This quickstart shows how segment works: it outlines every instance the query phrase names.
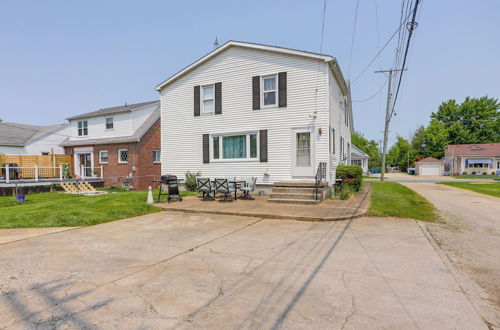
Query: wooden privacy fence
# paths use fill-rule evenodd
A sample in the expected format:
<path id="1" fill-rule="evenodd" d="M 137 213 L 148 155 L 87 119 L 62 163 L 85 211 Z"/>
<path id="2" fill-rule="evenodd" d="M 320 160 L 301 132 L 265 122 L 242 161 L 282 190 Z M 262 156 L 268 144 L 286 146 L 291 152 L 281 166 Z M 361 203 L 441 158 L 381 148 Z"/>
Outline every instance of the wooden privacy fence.
<path id="1" fill-rule="evenodd" d="M 72 172 L 72 156 L 70 155 L 59 154 L 43 155 L 10 155 L 0 154 L 0 169 L 5 163 L 10 164 L 17 164 L 16 166 L 19 179 L 24 179 L 60 177 L 61 175 L 61 168 L 68 164 Z M 5 172 L 5 168 L 3 168 L 3 172 Z"/>
<path id="2" fill-rule="evenodd" d="M 42 167 L 59 167 L 59 165 L 64 166 L 67 162 L 72 169 L 72 156 L 70 155 L 59 154 L 43 155 L 8 155 L 0 154 L 0 166 L 3 166 L 4 163 L 16 163 L 18 167 L 31 167 L 35 166 Z"/>

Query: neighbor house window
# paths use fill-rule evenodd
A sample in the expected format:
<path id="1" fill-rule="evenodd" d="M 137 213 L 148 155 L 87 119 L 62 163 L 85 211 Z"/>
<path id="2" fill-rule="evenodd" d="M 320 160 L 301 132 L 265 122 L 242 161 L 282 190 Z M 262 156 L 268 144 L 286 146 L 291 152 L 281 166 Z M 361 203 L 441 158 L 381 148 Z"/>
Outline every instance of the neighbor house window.
<path id="1" fill-rule="evenodd" d="M 273 75 L 263 76 L 262 79 L 262 93 L 261 98 L 263 103 L 262 106 L 265 107 L 276 106 L 277 104 L 277 75 L 275 74 Z"/>
<path id="2" fill-rule="evenodd" d="M 330 152 L 331 154 L 335 154 L 335 131 L 336 130 L 332 129 L 330 131 Z"/>
<path id="3" fill-rule="evenodd" d="M 88 123 L 85 119 L 85 121 L 78 121 L 78 136 L 87 136 L 88 134 Z"/>
<path id="4" fill-rule="evenodd" d="M 216 112 L 215 111 L 214 102 L 214 91 L 215 89 L 213 84 L 210 85 L 202 86 L 201 91 L 202 109 L 202 113 L 207 113 L 207 114 Z"/>
<path id="5" fill-rule="evenodd" d="M 50 155 L 49 154 L 49 152 L 41 152 L 41 155 L 46 156 Z"/>
<path id="6" fill-rule="evenodd" d="M 212 136 L 212 159 L 253 159 L 257 158 L 258 150 L 257 133 L 249 133 L 245 134 L 234 135 Z"/>
<path id="7" fill-rule="evenodd" d="M 106 150 L 100 150 L 99 153 L 99 162 L 102 163 L 108 163 L 108 151 Z"/>
<path id="8" fill-rule="evenodd" d="M 351 159 L 351 164 L 354 165 L 362 166 L 362 161 L 357 159 L 353 159 L 352 161 Z"/>
<path id="9" fill-rule="evenodd" d="M 126 149 L 119 149 L 118 152 L 118 162 L 121 163 L 127 163 L 128 161 L 128 150 Z"/>
<path id="10" fill-rule="evenodd" d="M 106 118 L 106 129 L 113 129 L 114 127 L 113 117 L 110 117 Z"/>
<path id="11" fill-rule="evenodd" d="M 160 150 L 153 150 L 153 154 L 152 155 L 153 159 L 153 163 L 159 163 L 161 162 L 160 155 Z"/>

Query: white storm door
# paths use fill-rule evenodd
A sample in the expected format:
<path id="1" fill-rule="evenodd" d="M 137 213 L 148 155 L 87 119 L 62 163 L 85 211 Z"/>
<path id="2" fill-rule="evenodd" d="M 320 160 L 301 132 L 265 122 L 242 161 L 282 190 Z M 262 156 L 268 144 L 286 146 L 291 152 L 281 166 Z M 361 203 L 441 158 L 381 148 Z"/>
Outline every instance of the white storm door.
<path id="1" fill-rule="evenodd" d="M 293 146 L 292 150 L 293 154 L 292 175 L 295 177 L 314 177 L 314 139 L 313 132 L 308 129 L 293 129 Z"/>

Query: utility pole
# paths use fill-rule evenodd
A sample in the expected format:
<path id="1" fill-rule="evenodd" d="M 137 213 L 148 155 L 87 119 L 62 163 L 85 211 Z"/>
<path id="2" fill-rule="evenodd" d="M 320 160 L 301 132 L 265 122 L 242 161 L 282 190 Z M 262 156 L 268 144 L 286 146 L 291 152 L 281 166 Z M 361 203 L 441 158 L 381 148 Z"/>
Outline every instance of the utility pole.
<path id="1" fill-rule="evenodd" d="M 389 128 L 389 124 L 391 116 L 392 109 L 391 108 L 391 96 L 392 98 L 391 88 L 393 72 L 399 72 L 405 69 L 390 69 L 388 70 L 383 70 L 375 71 L 375 73 L 389 73 L 388 78 L 388 87 L 387 98 L 386 113 L 384 131 L 383 149 L 382 156 L 381 177 L 381 181 L 384 181 L 384 177 L 386 165 L 387 142 L 388 138 Z"/>

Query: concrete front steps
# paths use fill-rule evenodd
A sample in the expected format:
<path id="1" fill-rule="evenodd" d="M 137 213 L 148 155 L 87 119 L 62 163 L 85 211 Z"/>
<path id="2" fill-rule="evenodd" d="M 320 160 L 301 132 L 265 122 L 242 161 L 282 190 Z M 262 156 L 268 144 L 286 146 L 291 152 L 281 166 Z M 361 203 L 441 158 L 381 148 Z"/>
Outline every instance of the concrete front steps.
<path id="1" fill-rule="evenodd" d="M 296 181 L 282 181 L 274 183 L 274 186 L 268 202 L 277 203 L 284 203 L 308 205 L 318 204 L 322 199 L 324 183 L 321 184 L 318 194 L 316 199 L 315 186 L 315 180 L 298 180 Z"/>

